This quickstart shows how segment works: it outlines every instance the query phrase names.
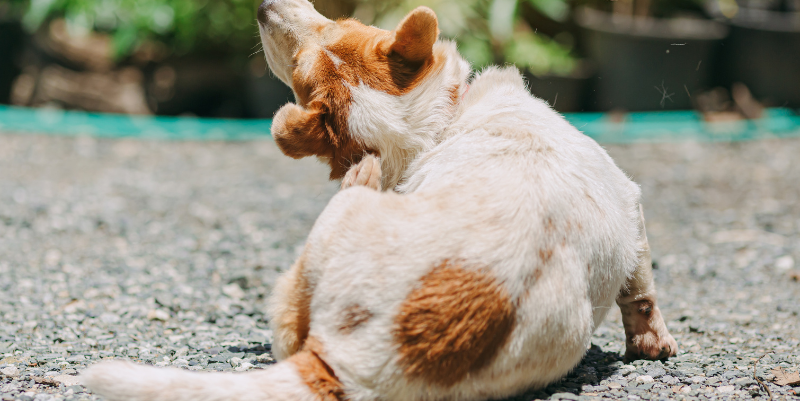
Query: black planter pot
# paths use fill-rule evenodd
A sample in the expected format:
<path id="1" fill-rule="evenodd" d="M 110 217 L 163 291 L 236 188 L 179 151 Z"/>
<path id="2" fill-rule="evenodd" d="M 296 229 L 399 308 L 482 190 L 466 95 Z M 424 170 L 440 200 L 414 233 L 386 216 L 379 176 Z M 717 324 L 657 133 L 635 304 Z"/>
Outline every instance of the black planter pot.
<path id="1" fill-rule="evenodd" d="M 247 103 L 247 113 L 249 117 L 256 118 L 272 118 L 277 110 L 288 102 L 295 102 L 294 95 L 291 89 L 267 70 L 266 63 L 261 59 L 257 60 L 259 63 L 251 63 L 260 67 L 252 69 L 246 80 L 246 85 L 245 92 Z"/>
<path id="2" fill-rule="evenodd" d="M 238 68 L 223 57 L 216 58 L 212 57 L 185 56 L 172 59 L 146 68 L 146 91 L 151 110 L 160 115 L 184 115 L 189 114 L 201 117 L 226 118 L 242 118 L 247 116 L 244 93 L 245 85 L 243 68 Z"/>
<path id="3" fill-rule="evenodd" d="M 587 54 L 596 65 L 597 73 L 592 86 L 589 109 L 601 111 L 623 109 L 631 111 L 681 109 L 692 109 L 692 96 L 710 87 L 715 58 L 722 39 L 728 35 L 728 28 L 723 24 L 714 21 L 682 18 L 677 19 L 621 18 L 608 13 L 590 9 L 580 9 L 577 16 Z"/>
<path id="4" fill-rule="evenodd" d="M 725 43 L 724 61 L 728 69 L 725 83 L 742 82 L 749 88 L 755 98 L 769 106 L 800 108 L 800 12 L 781 12 L 741 8 L 731 23 L 731 34 Z"/>
<path id="5" fill-rule="evenodd" d="M 590 75 L 585 73 L 578 74 L 566 77 L 560 76 L 537 76 L 525 71 L 523 74 L 528 82 L 530 92 L 535 96 L 547 101 L 554 109 L 560 112 L 572 112 L 583 111 L 585 108 L 585 100 L 587 95 L 590 82 Z"/>
<path id="6" fill-rule="evenodd" d="M 15 22 L 10 22 L 0 21 L 0 103 L 9 103 L 12 85 L 16 77 L 20 74 L 19 57 L 23 47 L 23 42 L 24 34 L 20 25 Z"/>

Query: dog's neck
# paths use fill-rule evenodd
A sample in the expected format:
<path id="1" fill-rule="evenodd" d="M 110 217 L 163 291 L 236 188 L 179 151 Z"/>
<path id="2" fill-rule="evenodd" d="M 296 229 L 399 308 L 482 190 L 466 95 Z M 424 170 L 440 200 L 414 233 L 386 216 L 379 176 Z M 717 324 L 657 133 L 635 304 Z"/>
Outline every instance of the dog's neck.
<path id="1" fill-rule="evenodd" d="M 467 80 L 471 71 L 469 65 L 458 53 L 454 43 L 441 41 L 434 46 L 434 51 L 443 61 L 441 68 L 412 90 L 400 96 L 394 96 L 372 89 L 365 85 L 352 86 L 350 90 L 353 98 L 349 119 L 349 125 L 351 134 L 369 148 L 375 149 L 379 152 L 383 174 L 382 185 L 384 189 L 394 188 L 400 181 L 410 162 L 418 155 L 439 143 L 440 136 L 453 121 L 459 101 L 467 89 Z"/>

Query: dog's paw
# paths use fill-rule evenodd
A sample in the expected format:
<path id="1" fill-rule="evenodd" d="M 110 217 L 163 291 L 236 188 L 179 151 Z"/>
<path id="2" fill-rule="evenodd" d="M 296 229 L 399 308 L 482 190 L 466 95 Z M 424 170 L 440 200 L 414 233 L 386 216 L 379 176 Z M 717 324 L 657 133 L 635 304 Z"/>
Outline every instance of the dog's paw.
<path id="1" fill-rule="evenodd" d="M 345 189 L 354 186 L 365 186 L 377 190 L 381 190 L 381 168 L 379 158 L 372 155 L 366 155 L 360 162 L 349 169 L 342 181 L 341 189 Z"/>
<path id="2" fill-rule="evenodd" d="M 678 344 L 668 330 L 658 307 L 648 300 L 642 300 L 630 304 L 622 309 L 626 335 L 626 347 L 625 360 L 630 361 L 638 359 L 663 360 L 676 355 L 678 350 Z"/>

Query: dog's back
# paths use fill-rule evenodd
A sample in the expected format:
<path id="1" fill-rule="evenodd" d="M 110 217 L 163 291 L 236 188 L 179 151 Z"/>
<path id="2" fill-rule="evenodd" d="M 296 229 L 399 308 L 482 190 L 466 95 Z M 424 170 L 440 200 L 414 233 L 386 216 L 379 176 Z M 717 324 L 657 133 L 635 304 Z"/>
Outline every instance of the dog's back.
<path id="1" fill-rule="evenodd" d="M 562 376 L 582 358 L 593 330 L 613 304 L 615 293 L 637 264 L 638 187 L 623 174 L 598 145 L 578 132 L 540 100 L 530 97 L 517 70 L 489 70 L 473 81 L 451 136 L 412 163 L 399 195 L 355 187 L 339 193 L 320 217 L 307 243 L 306 273 L 315 283 L 309 335 L 324 343 L 327 364 L 353 383 L 353 399 L 372 399 L 370 394 L 381 394 L 390 399 L 476 399 L 508 395 L 533 385 L 543 385 Z M 423 365 L 436 366 L 441 372 L 425 371 Z M 418 356 L 413 349 L 418 347 L 431 355 Z"/>

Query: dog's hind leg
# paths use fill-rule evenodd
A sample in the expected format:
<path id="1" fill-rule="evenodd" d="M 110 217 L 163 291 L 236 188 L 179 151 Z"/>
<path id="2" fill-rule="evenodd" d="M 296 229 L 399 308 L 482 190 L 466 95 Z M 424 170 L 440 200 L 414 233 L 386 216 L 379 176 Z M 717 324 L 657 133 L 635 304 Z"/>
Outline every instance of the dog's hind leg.
<path id="1" fill-rule="evenodd" d="M 621 310 L 626 337 L 625 360 L 644 359 L 664 359 L 676 355 L 678 347 L 677 343 L 667 329 L 660 311 L 657 305 L 656 294 L 652 271 L 652 262 L 646 233 L 644 215 L 640 204 L 639 209 L 640 214 L 639 223 L 640 236 L 639 243 L 639 263 L 633 274 L 627 281 L 617 298 L 617 303 Z"/>
<path id="2" fill-rule="evenodd" d="M 305 265 L 305 254 L 303 254 L 287 272 L 278 278 L 269 301 L 268 313 L 270 317 L 270 325 L 273 331 L 273 337 L 272 352 L 277 360 L 283 360 L 300 350 L 308 336 L 310 321 L 310 308 L 312 289 L 307 277 L 307 273 Z"/>

